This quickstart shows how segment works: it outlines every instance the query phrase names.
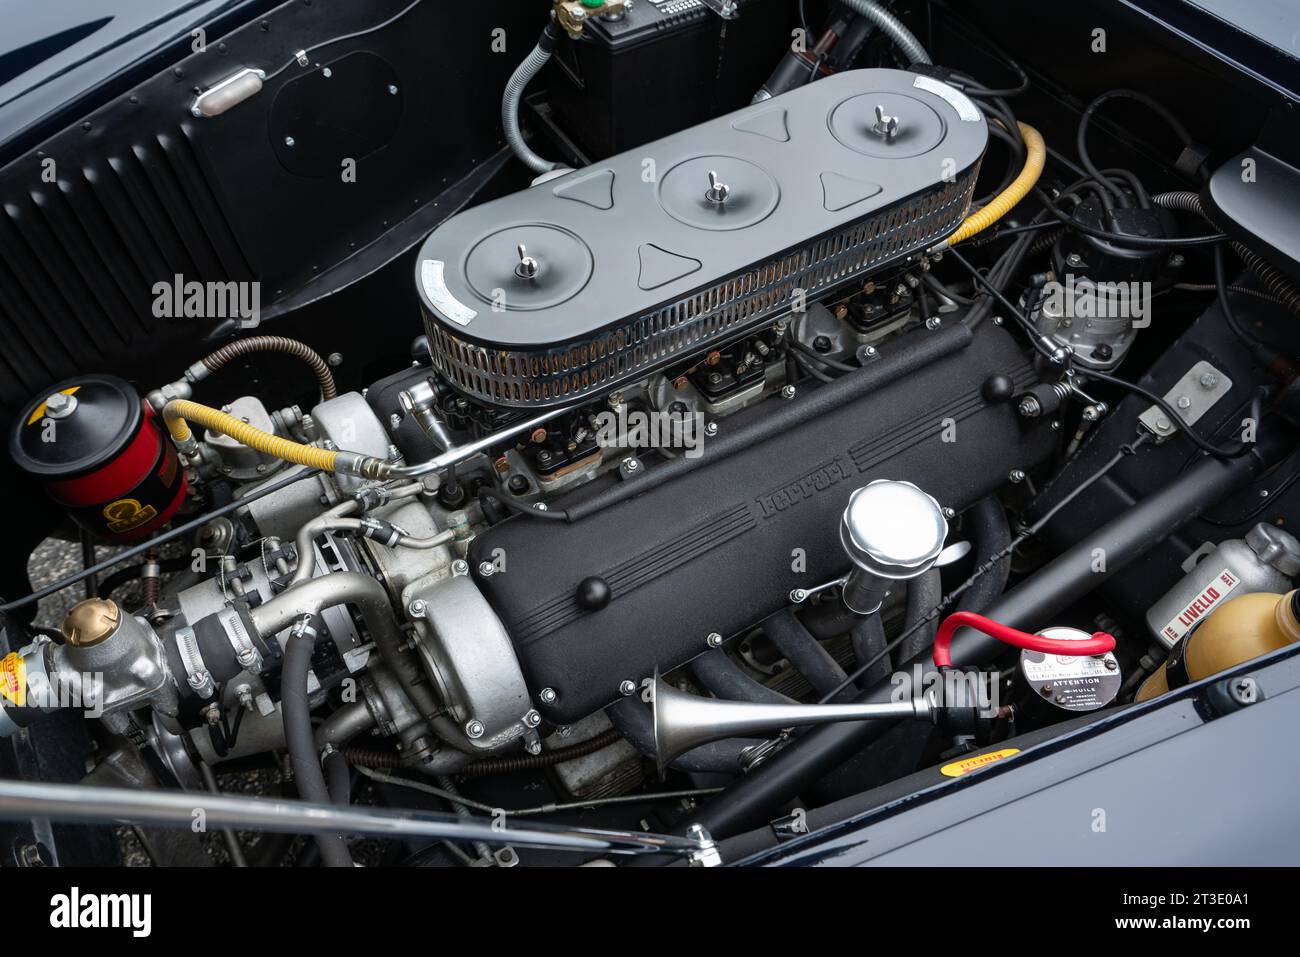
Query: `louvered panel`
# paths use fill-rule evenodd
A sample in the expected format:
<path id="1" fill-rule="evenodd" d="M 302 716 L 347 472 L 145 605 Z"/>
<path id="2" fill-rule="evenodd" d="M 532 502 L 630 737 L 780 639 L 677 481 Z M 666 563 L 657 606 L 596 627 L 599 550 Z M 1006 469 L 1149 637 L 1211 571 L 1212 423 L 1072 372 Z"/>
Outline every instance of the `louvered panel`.
<path id="1" fill-rule="evenodd" d="M 159 142 L 169 160 L 179 183 L 189 201 L 189 207 L 203 226 L 203 233 L 220 264 L 220 272 L 207 278 L 243 281 L 254 279 L 253 272 L 215 195 L 211 185 L 200 165 L 192 143 L 182 130 L 182 136 L 159 135 Z"/>
<path id="2" fill-rule="evenodd" d="M 30 392 L 52 378 L 65 354 L 45 322 L 24 321 L 21 317 L 36 314 L 36 305 L 28 297 L 18 279 L 4 261 L 0 258 L 0 329 L 4 330 L 4 341 L 0 343 L 0 401 L 8 405 L 24 400 Z"/>
<path id="3" fill-rule="evenodd" d="M 138 208 L 131 201 L 115 171 L 106 158 L 84 168 L 84 172 L 95 198 L 116 232 L 123 251 L 130 256 L 135 265 L 135 271 L 147 288 L 151 289 L 154 283 L 172 278 L 171 266 L 165 257 L 157 238 L 147 227 Z"/>
<path id="4" fill-rule="evenodd" d="M 102 346 L 110 346 L 113 341 L 124 345 L 131 340 L 136 325 L 131 306 L 111 261 L 122 259 L 114 238 L 103 229 L 88 229 L 96 207 L 78 171 L 75 179 L 60 178 L 57 188 L 41 194 L 38 203 L 51 233 L 70 265 L 69 279 L 76 277 L 79 281 L 68 285 L 83 298 L 74 304 L 86 318 L 91 332 Z M 99 306 L 99 317 L 95 317 L 93 307 L 85 300 L 91 300 Z"/>
<path id="5" fill-rule="evenodd" d="M 254 273 L 217 199 L 192 144 L 178 128 L 100 147 L 97 155 L 81 156 L 75 167 L 60 167 L 58 185 L 27 179 L 8 192 L 0 220 L 0 377 L 0 396 L 5 404 L 15 404 L 55 380 L 123 358 L 148 339 L 180 335 L 170 320 L 153 317 L 153 285 L 180 275 L 187 281 L 249 281 Z"/>
<path id="6" fill-rule="evenodd" d="M 104 311 L 99 292 L 86 279 L 77 264 L 78 253 L 62 243 L 50 220 L 59 216 L 62 202 L 61 194 L 56 186 L 51 185 L 47 190 L 33 191 L 30 198 L 32 213 L 19 221 L 26 224 L 24 235 L 34 254 L 57 283 L 59 292 L 66 301 L 82 335 L 91 340 L 104 332 Z"/>
<path id="7" fill-rule="evenodd" d="M 136 145 L 137 157 L 143 153 L 142 166 L 162 210 L 168 217 L 195 266 L 193 273 L 186 275 L 186 279 L 195 278 L 200 280 L 224 278 L 222 264 L 206 232 L 205 224 L 190 204 L 191 197 L 182 187 L 169 160 L 165 145 L 175 142 L 169 137 L 161 135 L 146 146 Z"/>
<path id="8" fill-rule="evenodd" d="M 7 216 L 0 222 L 0 252 L 37 311 L 30 315 L 17 317 L 18 322 L 35 325 L 48 324 L 60 330 L 58 341 L 62 360 L 67 360 L 77 337 L 86 331 L 65 285 L 66 265 L 61 273 L 58 260 L 66 264 L 66 257 L 61 253 L 45 256 L 45 251 L 53 248 L 49 235 L 31 201 L 29 197 L 25 203 L 7 203 L 5 209 Z"/>

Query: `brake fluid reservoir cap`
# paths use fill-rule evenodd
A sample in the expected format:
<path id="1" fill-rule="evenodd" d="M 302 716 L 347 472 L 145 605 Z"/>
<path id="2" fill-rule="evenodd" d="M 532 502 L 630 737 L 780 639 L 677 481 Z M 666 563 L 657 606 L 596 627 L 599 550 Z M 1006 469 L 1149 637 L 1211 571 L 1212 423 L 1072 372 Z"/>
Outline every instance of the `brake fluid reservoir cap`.
<path id="1" fill-rule="evenodd" d="M 948 527 L 941 508 L 935 499 L 910 482 L 887 480 L 877 480 L 853 492 L 843 515 L 841 526 L 841 540 L 852 561 L 864 570 L 886 578 L 905 578 L 915 576 L 932 564 L 943 549 Z"/>

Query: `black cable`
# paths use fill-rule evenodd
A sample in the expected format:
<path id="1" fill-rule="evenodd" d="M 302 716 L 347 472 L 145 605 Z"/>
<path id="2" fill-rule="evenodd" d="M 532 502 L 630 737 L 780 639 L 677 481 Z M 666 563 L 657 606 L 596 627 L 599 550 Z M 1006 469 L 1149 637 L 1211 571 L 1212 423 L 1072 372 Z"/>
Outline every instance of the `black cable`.
<path id="1" fill-rule="evenodd" d="M 832 370 L 845 373 L 856 372 L 860 367 L 835 360 L 819 354 L 802 343 L 792 339 L 789 344 L 796 352 L 823 365 Z"/>
<path id="2" fill-rule="evenodd" d="M 182 536 L 198 529 L 211 520 L 233 512 L 246 505 L 318 473 L 316 469 L 304 469 L 279 481 L 263 487 L 214 510 L 157 535 L 137 545 L 115 554 L 97 564 L 24 596 L 0 605 L 0 614 L 9 612 L 37 601 L 143 553 L 154 547 Z"/>
<path id="3" fill-rule="evenodd" d="M 1243 441 L 1238 449 L 1229 450 L 1213 445 L 1200 437 L 1184 420 L 1179 412 L 1163 398 L 1137 384 L 1109 374 L 1095 370 L 1088 370 L 1087 374 L 1089 378 L 1122 388 L 1145 399 L 1158 407 L 1169 421 L 1187 436 L 1197 448 L 1213 457 L 1221 459 L 1236 459 L 1248 454 L 1255 446 L 1254 442 Z M 1260 388 L 1252 398 L 1251 415 L 1253 422 L 1258 423 L 1262 414 L 1262 404 L 1265 390 Z"/>
<path id="4" fill-rule="evenodd" d="M 1105 103 L 1115 99 L 1130 99 L 1145 105 L 1164 120 L 1180 139 L 1184 148 L 1191 144 L 1191 137 L 1187 130 L 1172 112 L 1148 95 L 1131 89 L 1116 89 L 1102 94 L 1093 100 L 1085 109 L 1081 116 L 1076 132 L 1076 148 L 1082 165 L 1095 179 L 1109 189 L 1122 204 L 1126 203 L 1122 191 L 1098 170 L 1089 154 L 1086 142 L 1088 127 L 1096 111 Z"/>
<path id="5" fill-rule="evenodd" d="M 828 383 L 834 381 L 834 377 L 818 368 L 807 358 L 802 353 L 797 350 L 791 349 L 790 354 L 796 363 L 803 372 L 824 383 Z"/>
<path id="6" fill-rule="evenodd" d="M 1221 242 L 1227 238 L 1223 233 L 1200 236 L 1171 238 L 1159 237 L 1145 237 L 1114 233 L 1087 225 L 1077 221 L 1073 216 L 1057 207 L 1041 188 L 1035 186 L 1034 191 L 1047 212 L 1072 229 L 1092 237 L 1104 240 L 1114 245 L 1135 248 L 1178 248 L 1208 245 Z"/>
<path id="7" fill-rule="evenodd" d="M 383 29 L 402 18 L 422 2 L 422 0 L 414 0 L 410 4 L 388 19 L 370 27 L 355 32 L 334 37 L 306 48 L 302 52 L 305 56 L 327 46 L 364 36 Z M 296 55 L 283 66 L 266 76 L 262 82 L 268 82 L 278 76 L 299 61 Z"/>
<path id="8" fill-rule="evenodd" d="M 982 285 L 1017 321 L 1025 330 L 1033 347 L 1051 361 L 1055 363 L 1058 355 L 1042 340 L 1038 332 L 1028 318 L 1004 296 L 1002 292 L 979 272 L 972 264 L 953 248 L 949 248 L 946 252 L 968 271 L 977 284 Z"/>
<path id="9" fill-rule="evenodd" d="M 521 502 L 515 499 L 507 493 L 492 494 L 492 499 L 498 502 L 511 511 L 518 514 L 522 514 L 537 518 L 563 521 L 569 520 L 567 515 L 563 510 L 542 508 L 534 504 Z"/>

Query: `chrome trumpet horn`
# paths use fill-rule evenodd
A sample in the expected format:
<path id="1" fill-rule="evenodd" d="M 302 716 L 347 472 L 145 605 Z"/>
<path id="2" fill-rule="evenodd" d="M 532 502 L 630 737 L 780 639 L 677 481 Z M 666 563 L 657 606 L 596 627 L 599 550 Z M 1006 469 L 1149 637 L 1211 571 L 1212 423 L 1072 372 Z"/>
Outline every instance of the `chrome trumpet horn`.
<path id="1" fill-rule="evenodd" d="M 919 698 L 881 703 L 817 704 L 771 704 L 731 701 L 701 697 L 675 688 L 655 673 L 653 687 L 653 722 L 656 756 L 661 777 L 673 760 L 695 747 L 727 738 L 777 731 L 796 726 L 860 720 L 909 717 L 931 721 L 934 711 L 931 701 Z"/>

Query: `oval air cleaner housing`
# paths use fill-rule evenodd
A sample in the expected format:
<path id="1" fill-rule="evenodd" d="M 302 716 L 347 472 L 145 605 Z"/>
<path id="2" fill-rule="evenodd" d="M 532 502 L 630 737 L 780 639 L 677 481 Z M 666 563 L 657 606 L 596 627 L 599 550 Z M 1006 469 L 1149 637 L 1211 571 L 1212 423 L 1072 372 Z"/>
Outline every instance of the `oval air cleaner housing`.
<path id="1" fill-rule="evenodd" d="M 712 349 L 787 314 L 800 296 L 821 297 L 917 254 L 953 232 L 967 213 L 988 134 L 984 116 L 962 93 L 930 77 L 897 70 L 875 69 L 842 73 L 454 216 L 429 235 L 417 259 L 416 278 L 435 367 L 459 391 L 485 403 L 520 408 L 544 407 L 603 393 L 704 349 Z"/>

